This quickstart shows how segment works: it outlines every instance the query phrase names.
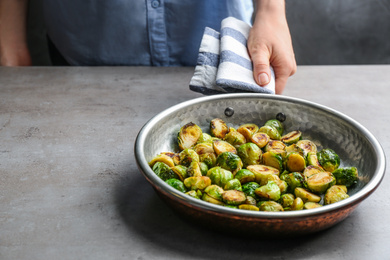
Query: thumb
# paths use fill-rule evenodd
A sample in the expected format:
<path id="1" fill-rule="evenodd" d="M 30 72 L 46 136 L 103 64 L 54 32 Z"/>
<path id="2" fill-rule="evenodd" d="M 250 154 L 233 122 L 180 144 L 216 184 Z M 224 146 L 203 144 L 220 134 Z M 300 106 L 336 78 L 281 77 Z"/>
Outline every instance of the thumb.
<path id="1" fill-rule="evenodd" d="M 269 59 L 269 53 L 265 52 L 257 53 L 259 52 L 256 53 L 251 55 L 253 66 L 253 75 L 255 80 L 258 85 L 263 86 L 267 85 L 270 81 L 271 79 L 271 75 Z"/>

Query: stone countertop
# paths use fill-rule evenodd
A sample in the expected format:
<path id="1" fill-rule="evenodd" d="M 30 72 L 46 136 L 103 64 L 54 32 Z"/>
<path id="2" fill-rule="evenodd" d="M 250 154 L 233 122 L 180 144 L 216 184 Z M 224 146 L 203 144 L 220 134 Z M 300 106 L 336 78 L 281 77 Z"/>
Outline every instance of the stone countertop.
<path id="1" fill-rule="evenodd" d="M 388 191 L 390 180 L 386 175 L 378 189 L 346 219 L 332 228 L 306 237 L 280 241 L 247 239 L 228 236 L 199 228 L 178 217 L 155 193 L 150 185 L 138 171 L 134 157 L 133 147 L 137 133 L 148 120 L 161 111 L 183 101 L 203 95 L 189 91 L 188 86 L 194 68 L 118 67 L 50 67 L 8 68 L 2 67 L 0 74 L 0 259 L 238 259 L 388 259 L 390 252 L 390 206 Z M 302 98 L 333 108 L 355 119 L 373 133 L 388 155 L 390 150 L 390 123 L 389 118 L 390 104 L 390 65 L 355 66 L 299 66 L 296 74 L 288 82 L 284 95 Z"/>

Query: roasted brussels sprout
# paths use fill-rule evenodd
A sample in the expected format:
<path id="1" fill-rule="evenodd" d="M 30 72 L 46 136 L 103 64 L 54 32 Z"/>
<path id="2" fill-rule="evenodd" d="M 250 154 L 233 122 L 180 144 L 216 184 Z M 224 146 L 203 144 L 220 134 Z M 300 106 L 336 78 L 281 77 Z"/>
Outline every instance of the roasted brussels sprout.
<path id="1" fill-rule="evenodd" d="M 286 168 L 291 172 L 302 172 L 306 167 L 306 161 L 304 157 L 298 153 L 291 153 L 287 156 L 286 161 Z"/>
<path id="2" fill-rule="evenodd" d="M 335 203 L 344 199 L 348 198 L 350 196 L 347 194 L 347 190 L 346 186 L 342 185 L 335 185 L 331 187 L 326 191 L 324 199 L 324 203 L 327 204 L 325 205 Z"/>
<path id="3" fill-rule="evenodd" d="M 265 151 L 274 151 L 277 150 L 275 151 L 283 150 L 283 152 L 286 148 L 286 145 L 282 142 L 278 140 L 273 140 L 269 141 L 267 145 L 265 147 Z"/>
<path id="4" fill-rule="evenodd" d="M 199 194 L 196 190 L 191 190 L 185 193 L 186 194 L 192 197 L 197 199 L 201 199 L 202 195 L 201 191 Z"/>
<path id="5" fill-rule="evenodd" d="M 322 167 L 318 160 L 317 153 L 313 152 L 309 152 L 306 157 L 307 161 L 307 164 L 310 165 L 319 167 L 323 168 Z"/>
<path id="6" fill-rule="evenodd" d="M 243 144 L 246 143 L 246 139 L 244 135 L 243 135 L 239 132 L 236 130 L 231 129 L 227 135 L 226 133 L 224 140 L 232 145 L 236 148 L 237 148 Z"/>
<path id="7" fill-rule="evenodd" d="M 258 133 L 253 134 L 250 140 L 250 142 L 254 143 L 255 144 L 260 148 L 262 148 L 266 146 L 269 142 L 270 140 L 269 136 L 265 133 L 258 132 Z"/>
<path id="8" fill-rule="evenodd" d="M 290 132 L 285 135 L 282 136 L 280 140 L 286 144 L 290 145 L 291 144 L 297 143 L 301 138 L 302 134 L 300 131 L 296 130 L 291 132 Z"/>
<path id="9" fill-rule="evenodd" d="M 249 142 L 253 134 L 256 134 L 254 133 L 258 132 L 259 128 L 256 124 L 243 124 L 236 130 L 240 133 L 246 138 L 247 142 Z"/>
<path id="10" fill-rule="evenodd" d="M 225 153 L 221 153 L 217 158 L 217 166 L 219 166 L 225 169 L 230 171 L 235 175 L 238 171 L 242 169 L 243 165 L 241 158 L 237 155 L 231 152 L 223 152 Z"/>
<path id="11" fill-rule="evenodd" d="M 202 134 L 202 132 L 201 128 L 197 125 L 191 122 L 181 127 L 181 128 L 178 134 L 178 144 L 180 149 L 182 150 L 190 148 L 194 146 L 195 145 Z"/>
<path id="12" fill-rule="evenodd" d="M 309 152 L 313 152 L 316 153 L 317 151 L 317 147 L 314 142 L 313 142 L 309 140 L 301 140 L 296 143 L 297 145 L 298 146 L 303 149 L 305 158 Z"/>
<path id="13" fill-rule="evenodd" d="M 229 205 L 234 205 L 236 206 L 242 204 L 246 201 L 246 196 L 244 192 L 236 190 L 227 190 L 222 194 L 222 198 L 225 203 Z"/>
<path id="14" fill-rule="evenodd" d="M 248 142 L 240 146 L 237 151 L 238 156 L 240 157 L 242 161 L 244 166 L 260 164 L 262 156 L 262 152 L 260 148 L 256 145 L 253 143 Z"/>
<path id="15" fill-rule="evenodd" d="M 179 177 L 172 171 L 168 165 L 162 162 L 156 162 L 153 166 L 152 170 L 153 170 L 154 173 L 164 181 L 169 180 L 167 179 L 175 178 L 179 179 Z"/>
<path id="16" fill-rule="evenodd" d="M 211 179 L 212 184 L 215 184 L 221 187 L 224 187 L 229 180 L 233 179 L 233 174 L 229 171 L 218 166 L 217 166 L 212 168 L 207 172 L 207 176 Z"/>
<path id="17" fill-rule="evenodd" d="M 284 180 L 282 180 L 276 175 L 271 174 L 266 177 L 266 183 L 268 183 L 270 181 L 274 181 L 278 186 L 280 190 L 281 194 L 287 192 L 288 185 L 287 184 Z M 261 186 L 264 183 L 260 183 Z"/>
<path id="18" fill-rule="evenodd" d="M 198 143 L 212 143 L 212 142 L 215 138 L 210 135 L 206 133 L 202 133 L 199 138 L 197 142 Z"/>
<path id="19" fill-rule="evenodd" d="M 240 182 L 239 180 L 234 178 L 234 179 L 229 180 L 225 185 L 224 188 L 224 190 L 237 190 L 242 191 L 242 187 Z"/>
<path id="20" fill-rule="evenodd" d="M 149 162 L 149 166 L 152 167 L 153 167 L 156 162 L 160 162 L 164 163 L 170 167 L 176 166 L 172 158 L 169 156 L 165 154 L 162 153 L 156 156 Z"/>
<path id="21" fill-rule="evenodd" d="M 317 203 L 321 201 L 321 197 L 315 194 L 314 194 L 303 188 L 297 187 L 294 192 L 296 197 L 297 197 L 301 198 L 304 203 L 307 202 L 317 202 Z"/>
<path id="22" fill-rule="evenodd" d="M 251 182 L 255 181 L 255 174 L 249 170 L 245 169 L 241 169 L 235 174 L 235 178 L 239 180 L 241 184 L 248 183 L 246 182 Z"/>
<path id="23" fill-rule="evenodd" d="M 340 163 L 340 159 L 338 155 L 331 149 L 322 149 L 321 151 L 317 153 L 318 160 L 322 167 L 327 171 L 332 172 L 336 170 L 339 167 Z"/>
<path id="24" fill-rule="evenodd" d="M 205 176 L 200 176 L 196 177 L 189 177 L 184 180 L 184 184 L 188 189 L 195 190 L 204 190 L 207 186 L 211 185 L 211 180 L 209 177 Z"/>
<path id="25" fill-rule="evenodd" d="M 258 131 L 258 132 L 262 132 L 267 134 L 270 138 L 270 139 L 275 140 L 280 140 L 281 136 L 277 129 L 275 127 L 268 125 L 266 126 L 262 126 Z"/>
<path id="26" fill-rule="evenodd" d="M 264 165 L 249 165 L 246 169 L 254 173 L 255 177 L 255 181 L 258 183 L 265 183 L 262 185 L 266 184 L 266 180 L 268 180 L 267 176 L 271 174 L 279 176 L 279 170 L 273 167 Z"/>
<path id="27" fill-rule="evenodd" d="M 180 164 L 188 167 L 193 162 L 199 162 L 199 156 L 193 149 L 189 149 L 189 148 L 180 152 L 179 157 L 180 155 Z"/>
<path id="28" fill-rule="evenodd" d="M 332 172 L 334 173 L 331 173 L 335 176 L 337 185 L 345 185 L 347 188 L 352 186 L 356 184 L 358 180 L 358 171 L 356 167 L 347 167 L 343 168 L 339 168 Z"/>
<path id="29" fill-rule="evenodd" d="M 290 144 L 292 145 L 287 146 L 285 150 L 287 155 L 291 153 L 297 153 L 304 157 L 304 153 L 302 148 L 301 148 L 295 144 Z"/>
<path id="30" fill-rule="evenodd" d="M 180 191 L 184 193 L 188 191 L 187 190 L 186 187 L 185 187 L 183 182 L 177 179 L 169 179 L 165 181 L 167 184 Z"/>
<path id="31" fill-rule="evenodd" d="M 179 165 L 180 163 L 180 157 L 178 153 L 168 152 L 162 152 L 161 154 L 165 155 L 171 158 L 172 158 L 173 161 L 175 165 Z"/>
<path id="32" fill-rule="evenodd" d="M 302 176 L 302 174 L 298 172 L 293 172 L 289 173 L 285 173 L 280 176 L 280 179 L 285 181 L 287 184 L 288 185 L 287 192 L 291 193 L 295 193 L 294 192 L 297 187 L 306 187 L 306 184 L 304 176 Z"/>
<path id="33" fill-rule="evenodd" d="M 303 172 L 304 176 L 306 179 L 310 177 L 312 175 L 316 174 L 320 172 L 324 172 L 325 171 L 322 167 L 310 165 L 311 166 L 307 166 Z"/>
<path id="34" fill-rule="evenodd" d="M 239 209 L 244 210 L 259 211 L 259 209 L 256 205 L 246 204 L 242 204 L 238 206 Z"/>
<path id="35" fill-rule="evenodd" d="M 275 128 L 276 128 L 280 135 L 283 135 L 284 130 L 284 126 L 283 126 L 282 122 L 278 121 L 280 120 L 275 119 L 271 119 L 269 120 L 263 125 L 267 126 L 271 126 Z"/>
<path id="36" fill-rule="evenodd" d="M 210 125 L 210 129 L 211 135 L 220 139 L 224 139 L 227 133 L 229 132 L 229 128 L 223 120 L 218 118 L 214 118 L 216 119 L 211 120 Z"/>
<path id="37" fill-rule="evenodd" d="M 237 151 L 235 147 L 229 143 L 225 141 L 217 139 L 216 138 L 213 142 L 213 146 L 214 150 L 218 157 L 221 153 L 227 152 L 231 152 L 237 154 Z"/>
<path id="38" fill-rule="evenodd" d="M 326 190 L 332 186 L 336 183 L 336 180 L 332 173 L 323 171 L 325 172 L 320 172 L 311 176 L 307 178 L 307 186 L 309 189 L 311 191 L 318 194 L 322 194 L 326 192 Z"/>
<path id="39" fill-rule="evenodd" d="M 216 164 L 217 157 L 215 153 L 205 153 L 207 154 L 203 154 L 199 155 L 199 159 L 201 163 L 202 162 L 206 164 L 208 168 L 211 168 L 217 165 Z"/>
<path id="40" fill-rule="evenodd" d="M 194 177 L 203 176 L 201 171 L 199 162 L 194 161 L 188 166 L 187 171 L 187 175 L 190 177 Z"/>
<path id="41" fill-rule="evenodd" d="M 283 169 L 283 159 L 281 155 L 273 151 L 269 151 L 265 153 L 264 153 L 262 157 L 263 161 L 263 164 L 269 166 L 276 168 L 280 173 Z"/>
<path id="42" fill-rule="evenodd" d="M 312 209 L 320 207 L 322 207 L 322 205 L 320 203 L 312 202 L 309 201 L 304 204 L 304 209 Z"/>
<path id="43" fill-rule="evenodd" d="M 279 202 L 283 207 L 285 210 L 290 208 L 294 201 L 295 197 L 293 194 L 289 193 L 284 193 L 286 194 L 281 195 Z"/>
<path id="44" fill-rule="evenodd" d="M 224 203 L 223 202 L 212 197 L 205 193 L 203 193 L 202 198 L 202 200 L 213 204 L 224 206 Z"/>
<path id="45" fill-rule="evenodd" d="M 194 146 L 193 149 L 198 155 L 211 153 L 215 153 L 214 152 L 213 144 L 211 143 L 201 142 L 203 143 L 199 143 Z"/>
<path id="46" fill-rule="evenodd" d="M 257 195 L 261 198 L 263 198 L 269 200 L 278 201 L 280 198 L 281 193 L 280 190 L 279 186 L 273 181 L 269 181 L 267 184 L 260 187 L 255 190 L 256 195 Z"/>
<path id="47" fill-rule="evenodd" d="M 251 196 L 246 196 L 246 201 L 243 203 L 248 205 L 252 205 L 256 206 L 257 202 L 255 198 Z"/>
<path id="48" fill-rule="evenodd" d="M 173 167 L 172 166 L 171 171 L 172 171 L 178 176 L 181 181 L 185 181 L 183 180 L 188 177 L 187 172 L 187 167 L 186 167 L 182 165 L 177 165 Z"/>
<path id="49" fill-rule="evenodd" d="M 255 198 L 257 198 L 257 196 L 255 192 L 256 189 L 260 187 L 260 185 L 256 182 L 249 182 L 242 185 L 242 191 L 248 196 Z"/>
<path id="50" fill-rule="evenodd" d="M 224 191 L 224 189 L 217 185 L 210 185 L 204 189 L 204 193 L 217 200 L 222 201 L 222 195 Z"/>
<path id="51" fill-rule="evenodd" d="M 203 176 L 206 176 L 209 169 L 209 168 L 205 162 L 199 162 L 199 165 L 201 173 Z"/>
<path id="52" fill-rule="evenodd" d="M 284 211 L 283 206 L 278 203 L 274 201 L 260 201 L 257 205 L 260 211 L 266 211 L 273 212 Z"/>
<path id="53" fill-rule="evenodd" d="M 304 202 L 303 201 L 300 197 L 296 197 L 293 202 L 289 209 L 289 210 L 294 211 L 298 210 L 302 210 L 304 206 Z"/>

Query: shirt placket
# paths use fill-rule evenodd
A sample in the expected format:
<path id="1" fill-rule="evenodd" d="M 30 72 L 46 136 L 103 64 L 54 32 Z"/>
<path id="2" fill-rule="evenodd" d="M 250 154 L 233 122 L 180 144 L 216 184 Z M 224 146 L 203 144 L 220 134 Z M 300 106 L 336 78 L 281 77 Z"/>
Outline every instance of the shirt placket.
<path id="1" fill-rule="evenodd" d="M 151 62 L 153 66 L 165 66 L 169 65 L 168 53 L 166 28 L 164 16 L 164 0 L 147 0 L 147 17 L 148 27 L 149 43 L 151 58 Z"/>

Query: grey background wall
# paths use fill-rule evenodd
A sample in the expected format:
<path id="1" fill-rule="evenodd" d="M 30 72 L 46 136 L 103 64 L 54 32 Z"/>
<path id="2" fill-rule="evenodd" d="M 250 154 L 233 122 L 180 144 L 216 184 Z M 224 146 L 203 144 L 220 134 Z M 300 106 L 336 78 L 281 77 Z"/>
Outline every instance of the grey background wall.
<path id="1" fill-rule="evenodd" d="M 289 24 L 293 42 L 296 58 L 299 65 L 358 64 L 390 64 L 390 0 L 286 0 L 287 17 Z M 32 55 L 34 65 L 50 65 L 47 49 L 45 32 L 42 19 L 41 0 L 30 0 L 28 23 L 28 40 Z"/>

